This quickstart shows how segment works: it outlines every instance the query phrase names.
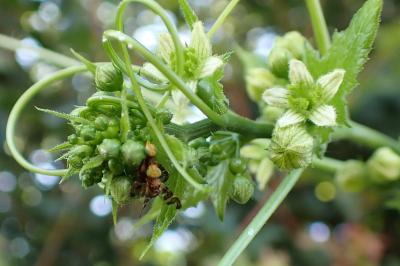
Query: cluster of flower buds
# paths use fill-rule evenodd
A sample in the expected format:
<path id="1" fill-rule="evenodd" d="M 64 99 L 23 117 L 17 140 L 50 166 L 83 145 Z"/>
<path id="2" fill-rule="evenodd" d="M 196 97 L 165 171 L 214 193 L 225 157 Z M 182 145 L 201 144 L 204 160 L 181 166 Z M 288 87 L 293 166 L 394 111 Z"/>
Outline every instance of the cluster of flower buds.
<path id="1" fill-rule="evenodd" d="M 132 197 L 139 196 L 132 193 L 132 184 L 138 177 L 138 170 L 143 161 L 147 158 L 156 156 L 156 149 L 151 140 L 145 117 L 135 100 L 135 96 L 129 95 L 128 99 L 131 103 L 128 108 L 129 128 L 123 137 L 122 128 L 122 118 L 123 114 L 120 99 L 123 82 L 122 73 L 111 64 L 106 63 L 97 67 L 95 75 L 95 83 L 98 91 L 87 100 L 87 106 L 75 108 L 70 114 L 62 114 L 52 111 L 44 110 L 50 113 L 68 119 L 74 130 L 73 134 L 68 137 L 68 141 L 52 149 L 54 151 L 67 150 L 59 159 L 66 159 L 69 173 L 64 178 L 78 173 L 83 186 L 87 188 L 96 184 L 103 188 L 106 194 L 111 196 L 116 203 L 121 204 L 125 203 Z M 166 123 L 170 122 L 172 116 L 163 110 L 156 113 Z M 156 164 L 152 164 L 152 171 L 161 171 Z M 108 98 L 117 99 L 117 102 L 104 100 Z"/>
<path id="2" fill-rule="evenodd" d="M 254 192 L 254 184 L 247 170 L 247 163 L 242 159 L 238 150 L 240 146 L 239 141 L 239 135 L 229 132 L 215 132 L 209 139 L 199 138 L 194 140 L 189 143 L 190 146 L 196 149 L 198 154 L 200 154 L 200 161 L 202 164 L 207 166 L 205 173 L 209 172 L 210 168 L 217 167 L 222 164 L 228 163 L 228 168 L 224 168 L 224 173 L 220 172 L 220 176 L 228 176 L 232 177 L 232 182 L 226 182 L 230 184 L 230 186 L 227 190 L 230 198 L 238 203 L 243 204 L 247 202 L 252 196 Z"/>

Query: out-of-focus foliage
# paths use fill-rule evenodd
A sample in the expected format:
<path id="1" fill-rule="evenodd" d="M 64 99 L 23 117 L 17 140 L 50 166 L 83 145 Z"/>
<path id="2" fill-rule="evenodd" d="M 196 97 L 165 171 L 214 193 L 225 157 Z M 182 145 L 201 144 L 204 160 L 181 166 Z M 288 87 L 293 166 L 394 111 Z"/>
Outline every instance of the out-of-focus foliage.
<path id="1" fill-rule="evenodd" d="M 34 82 L 57 68 L 40 60 L 35 55 L 20 48 L 15 55 L 5 50 L 0 51 L 0 265 L 135 265 L 215 265 L 239 231 L 244 227 L 269 195 L 268 191 L 255 193 L 255 198 L 245 205 L 229 205 L 222 225 L 215 215 L 211 204 L 191 208 L 178 217 L 179 225 L 173 224 L 139 263 L 138 258 L 147 245 L 152 231 L 152 225 L 136 223 L 144 214 L 141 204 L 124 208 L 117 224 L 113 227 L 110 202 L 100 195 L 100 189 L 93 188 L 83 192 L 77 179 L 58 186 L 58 178 L 31 174 L 21 169 L 7 153 L 4 130 L 8 112 L 20 94 Z M 361 194 L 351 194 L 340 190 L 331 176 L 310 169 L 287 200 L 238 261 L 236 265 L 400 265 L 400 222 L 398 184 L 368 188 Z M 56 0 L 52 1 L 0 0 L 0 33 L 7 34 L 68 55 L 71 47 L 93 60 L 100 61 L 105 58 L 101 45 L 102 30 L 112 27 L 117 1 L 87 0 Z M 400 134 L 398 119 L 400 110 L 400 1 L 385 0 L 382 23 L 371 59 L 360 79 L 360 86 L 350 99 L 353 118 L 393 136 Z M 215 37 L 216 53 L 236 48 L 235 43 L 262 56 L 267 56 L 276 36 L 291 30 L 297 30 L 311 38 L 312 32 L 304 2 L 291 0 L 247 0 L 240 4 Z M 71 129 L 61 120 L 35 111 L 33 105 L 68 112 L 83 102 L 93 91 L 92 80 L 79 74 L 69 81 L 58 84 L 34 100 L 31 111 L 24 113 L 18 128 L 18 143 L 34 164 L 52 167 L 53 156 L 46 151 L 71 133 Z M 131 5 L 126 19 L 126 33 L 132 34 L 150 48 L 155 48 L 158 34 L 164 31 L 159 19 L 139 5 Z M 255 116 L 256 106 L 252 106 L 245 95 L 243 68 L 234 54 L 222 81 L 234 109 L 244 115 Z M 360 0 L 322 1 L 330 29 L 346 27 L 351 17 L 364 1 Z M 228 2 L 224 0 L 189 1 L 194 7 L 199 17 L 209 26 Z M 372 152 L 348 142 L 337 142 L 328 147 L 328 155 L 341 159 L 360 157 L 368 158 Z M 158 0 L 161 5 L 174 11 L 171 15 L 178 25 L 184 25 L 175 0 Z M 183 27 L 179 29 L 184 39 L 189 36 L 190 30 Z M 279 175 L 271 179 L 272 188 L 279 180 Z M 389 199 L 390 204 L 382 204 Z"/>

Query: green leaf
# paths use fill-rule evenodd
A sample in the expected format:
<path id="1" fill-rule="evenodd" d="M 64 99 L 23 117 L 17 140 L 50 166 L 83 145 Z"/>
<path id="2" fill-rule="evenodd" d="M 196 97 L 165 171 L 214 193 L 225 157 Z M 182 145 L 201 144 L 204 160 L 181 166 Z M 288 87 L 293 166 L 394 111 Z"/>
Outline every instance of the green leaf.
<path id="1" fill-rule="evenodd" d="M 48 152 L 56 152 L 65 150 L 70 149 L 73 145 L 68 142 L 64 142 L 62 143 L 61 143 L 57 145 L 52 148 L 48 149 Z"/>
<path id="2" fill-rule="evenodd" d="M 379 24 L 383 1 L 381 0 L 368 0 L 358 12 L 354 16 L 349 26 L 345 31 L 337 32 L 333 35 L 332 44 L 327 54 L 320 58 L 318 54 L 308 45 L 306 45 L 305 62 L 312 75 L 317 78 L 337 68 L 343 68 L 346 72 L 343 83 L 334 99 L 333 98 L 332 103 L 336 108 L 338 115 L 337 120 L 339 124 L 348 124 L 348 114 L 345 96 L 358 85 L 357 76 L 367 61 L 376 35 Z"/>
<path id="3" fill-rule="evenodd" d="M 229 197 L 229 193 L 232 186 L 234 180 L 234 176 L 230 173 L 229 168 L 229 160 L 224 160 L 216 166 L 210 168 L 206 178 L 211 188 L 211 199 L 215 209 L 218 216 L 221 221 L 224 219 L 225 210 Z"/>
<path id="4" fill-rule="evenodd" d="M 91 123 L 87 120 L 83 118 L 76 116 L 68 114 L 55 111 L 47 109 L 43 109 L 38 107 L 36 107 L 36 109 L 42 112 L 58 117 L 72 122 L 76 122 L 84 124 L 89 124 Z"/>
<path id="5" fill-rule="evenodd" d="M 189 4 L 187 0 L 179 0 L 179 4 L 185 20 L 186 22 L 190 28 L 191 31 L 193 28 L 193 24 L 197 21 L 199 20 L 197 16 Z"/>
<path id="6" fill-rule="evenodd" d="M 98 167 L 103 163 L 104 159 L 103 160 L 102 156 L 99 155 L 91 158 L 90 159 L 90 160 L 84 164 L 80 171 L 81 173 L 88 170 Z"/>

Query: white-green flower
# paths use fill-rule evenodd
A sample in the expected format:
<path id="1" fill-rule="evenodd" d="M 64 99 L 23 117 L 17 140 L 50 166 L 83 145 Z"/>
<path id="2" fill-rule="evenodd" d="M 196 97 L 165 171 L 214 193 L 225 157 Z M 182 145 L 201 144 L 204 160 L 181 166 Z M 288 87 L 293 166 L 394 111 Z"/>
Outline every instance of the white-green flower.
<path id="1" fill-rule="evenodd" d="M 184 53 L 184 72 L 182 78 L 190 89 L 191 89 L 194 93 L 197 87 L 197 82 L 202 79 L 212 75 L 225 64 L 219 56 L 213 56 L 211 43 L 205 31 L 203 24 L 199 21 L 194 24 L 192 32 L 191 41 L 188 47 L 185 48 Z M 176 66 L 176 60 L 175 47 L 171 36 L 166 33 L 160 34 L 159 41 L 158 54 L 163 60 L 172 70 L 177 71 Z M 185 122 L 185 117 L 191 112 L 188 112 L 190 101 L 185 97 L 181 91 L 173 87 L 171 92 L 173 105 L 175 115 L 173 121 L 180 124 Z M 168 83 L 168 79 L 153 65 L 150 63 L 145 63 L 143 66 L 143 74 L 157 82 Z"/>
<path id="2" fill-rule="evenodd" d="M 336 126 L 336 110 L 330 103 L 338 91 L 341 84 L 342 84 L 345 73 L 344 69 L 336 69 L 329 73 L 320 77 L 317 81 L 314 80 L 304 63 L 296 59 L 292 59 L 289 64 L 289 79 L 290 83 L 286 88 L 278 87 L 267 89 L 263 95 L 263 99 L 268 105 L 286 109 L 286 111 L 277 122 L 277 127 L 284 127 L 300 123 L 308 120 L 318 126 L 325 127 Z"/>

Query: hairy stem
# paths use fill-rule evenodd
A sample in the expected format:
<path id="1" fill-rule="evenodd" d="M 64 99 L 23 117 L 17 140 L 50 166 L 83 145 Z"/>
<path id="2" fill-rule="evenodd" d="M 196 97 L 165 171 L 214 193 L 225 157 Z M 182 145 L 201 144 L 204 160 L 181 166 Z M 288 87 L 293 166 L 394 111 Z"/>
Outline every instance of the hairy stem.
<path id="1" fill-rule="evenodd" d="M 225 254 L 222 259 L 217 266 L 228 266 L 232 265 L 239 256 L 262 228 L 276 210 L 292 189 L 299 179 L 303 171 L 304 170 L 296 170 L 288 174 L 270 197 L 262 208 L 250 223 L 243 231 L 233 244 Z"/>
<path id="2" fill-rule="evenodd" d="M 75 66 L 64 69 L 57 72 L 53 74 L 48 77 L 43 79 L 36 83 L 26 91 L 20 97 L 15 104 L 10 113 L 9 118 L 7 124 L 6 133 L 6 137 L 7 143 L 11 153 L 17 162 L 22 166 L 29 171 L 46 175 L 57 176 L 63 176 L 67 173 L 67 169 L 57 170 L 48 170 L 40 168 L 32 164 L 25 159 L 18 150 L 15 143 L 15 131 L 18 119 L 22 112 L 22 111 L 33 97 L 45 89 L 50 85 L 58 81 L 62 80 L 71 76 L 77 73 L 83 72 L 87 70 L 86 66 L 80 65 L 82 66 Z"/>
<path id="3" fill-rule="evenodd" d="M 400 154 L 400 142 L 376 130 L 370 128 L 361 124 L 355 122 L 351 122 L 349 128 L 341 128 L 335 131 L 333 135 L 333 139 L 335 140 L 348 139 L 366 146 L 374 149 L 385 146 L 390 148 Z"/>
<path id="4" fill-rule="evenodd" d="M 319 0 L 306 0 L 307 6 L 310 16 L 317 44 L 319 48 L 321 55 L 324 55 L 328 50 L 330 46 L 330 37 L 326 22 L 324 16 L 321 6 L 321 5 Z"/>
<path id="5" fill-rule="evenodd" d="M 322 159 L 315 158 L 312 163 L 312 167 L 330 173 L 335 174 L 339 168 L 340 169 L 343 166 L 344 162 L 339 160 L 338 160 L 331 158 L 325 157 Z"/>

